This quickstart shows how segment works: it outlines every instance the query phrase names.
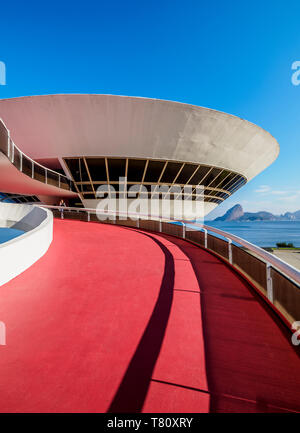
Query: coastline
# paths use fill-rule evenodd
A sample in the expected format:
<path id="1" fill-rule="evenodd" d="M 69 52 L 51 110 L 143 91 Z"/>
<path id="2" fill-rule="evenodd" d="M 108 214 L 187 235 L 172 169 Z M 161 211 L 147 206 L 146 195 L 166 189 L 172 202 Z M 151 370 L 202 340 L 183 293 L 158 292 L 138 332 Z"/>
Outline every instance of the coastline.
<path id="1" fill-rule="evenodd" d="M 279 258 L 294 267 L 300 270 L 300 248 L 290 249 L 280 249 L 272 248 L 272 253 Z"/>

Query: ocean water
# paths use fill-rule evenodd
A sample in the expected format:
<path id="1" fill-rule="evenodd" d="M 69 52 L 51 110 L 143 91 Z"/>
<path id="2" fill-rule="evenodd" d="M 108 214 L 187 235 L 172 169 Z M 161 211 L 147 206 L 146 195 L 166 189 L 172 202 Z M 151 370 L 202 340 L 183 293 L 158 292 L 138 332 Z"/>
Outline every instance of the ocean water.
<path id="1" fill-rule="evenodd" d="M 6 228 L 0 227 L 0 244 L 6 242 L 19 236 L 25 232 L 20 230 L 10 228 Z"/>
<path id="2" fill-rule="evenodd" d="M 207 221 L 205 224 L 228 232 L 240 237 L 260 247 L 275 247 L 277 242 L 292 242 L 295 247 L 300 247 L 300 221 L 262 221 L 242 222 L 234 221 L 230 222 L 218 221 Z"/>

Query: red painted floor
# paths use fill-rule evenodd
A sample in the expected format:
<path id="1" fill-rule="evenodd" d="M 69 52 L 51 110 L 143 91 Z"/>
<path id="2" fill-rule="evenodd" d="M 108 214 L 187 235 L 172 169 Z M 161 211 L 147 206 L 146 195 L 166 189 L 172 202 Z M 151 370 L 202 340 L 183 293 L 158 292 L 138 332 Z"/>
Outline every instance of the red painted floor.
<path id="1" fill-rule="evenodd" d="M 55 220 L 53 242 L 47 254 L 29 269 L 0 289 L 0 318 L 7 326 L 7 346 L 0 346 L 0 412 L 140 412 L 237 412 L 300 411 L 300 389 L 299 354 L 290 342 L 290 335 L 248 285 L 220 260 L 203 250 L 179 239 L 111 225 Z"/>

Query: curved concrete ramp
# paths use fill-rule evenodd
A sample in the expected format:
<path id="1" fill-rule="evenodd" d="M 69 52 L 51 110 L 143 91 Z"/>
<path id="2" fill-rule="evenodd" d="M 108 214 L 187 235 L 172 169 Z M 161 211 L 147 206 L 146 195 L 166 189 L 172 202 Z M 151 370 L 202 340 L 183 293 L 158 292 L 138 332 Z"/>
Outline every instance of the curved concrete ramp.
<path id="1" fill-rule="evenodd" d="M 65 189 L 59 188 L 53 185 L 47 184 L 38 180 L 34 179 L 18 170 L 4 154 L 0 150 L 0 179 L 1 191 L 4 191 L 8 193 L 12 193 L 21 194 L 53 196 L 64 197 L 77 197 L 77 194 L 71 191 Z"/>
<path id="2" fill-rule="evenodd" d="M 0 289 L 0 320 L 5 323 L 7 331 L 7 346 L 0 346 L 0 407 L 2 412 L 223 412 L 261 412 L 300 411 L 300 389 L 299 354 L 291 343 L 289 333 L 252 289 L 226 265 L 210 253 L 180 239 L 111 225 L 55 220 L 54 225 L 54 240 L 46 255 L 21 275 Z"/>

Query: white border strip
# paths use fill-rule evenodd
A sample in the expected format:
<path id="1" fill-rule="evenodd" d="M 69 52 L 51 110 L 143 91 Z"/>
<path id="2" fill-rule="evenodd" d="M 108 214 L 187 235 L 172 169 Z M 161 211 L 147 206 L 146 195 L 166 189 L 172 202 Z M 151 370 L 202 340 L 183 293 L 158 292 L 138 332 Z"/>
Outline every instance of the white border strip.
<path id="1" fill-rule="evenodd" d="M 46 253 L 53 239 L 53 213 L 46 209 L 39 208 L 41 212 L 41 217 L 45 211 L 47 216 L 41 223 L 31 230 L 7 242 L 0 244 L 0 286 L 6 283 L 30 267 Z"/>

